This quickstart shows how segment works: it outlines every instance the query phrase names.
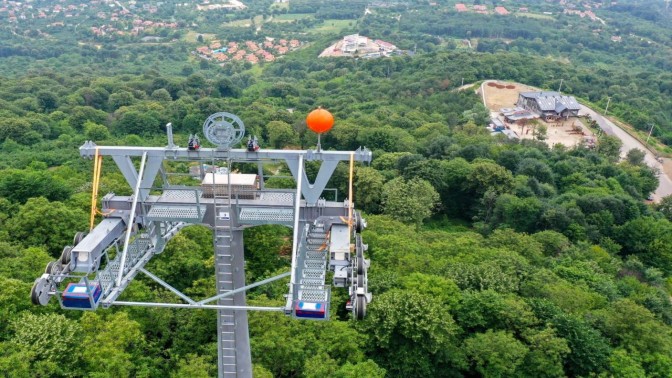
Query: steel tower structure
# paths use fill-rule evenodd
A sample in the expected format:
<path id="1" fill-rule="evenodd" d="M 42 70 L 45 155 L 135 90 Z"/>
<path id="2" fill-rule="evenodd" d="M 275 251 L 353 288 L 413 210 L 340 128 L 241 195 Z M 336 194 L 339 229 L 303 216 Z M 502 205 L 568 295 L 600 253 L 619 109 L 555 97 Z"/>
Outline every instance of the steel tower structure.
<path id="1" fill-rule="evenodd" d="M 243 121 L 229 113 L 215 113 L 203 125 L 204 134 L 217 148 L 202 148 L 191 141 L 188 149 L 174 145 L 171 125 L 167 124 L 168 146 L 162 147 L 98 146 L 89 141 L 80 147 L 80 156 L 94 159 L 91 229 L 89 233 L 76 233 L 72 246 L 66 246 L 60 258 L 48 264 L 43 275 L 35 280 L 31 293 L 32 302 L 44 306 L 55 296 L 63 309 L 93 310 L 117 305 L 218 310 L 218 361 L 219 377 L 252 377 L 247 311 L 279 311 L 293 317 L 326 320 L 329 315 L 331 287 L 326 281 L 326 272 L 333 271 L 333 287 L 348 288 L 350 296 L 347 306 L 356 319 L 364 318 L 367 304 L 372 300 L 367 283 L 368 260 L 363 257 L 366 248 L 359 233 L 367 225 L 355 210 L 352 199 L 352 178 L 354 162 L 371 162 L 371 152 L 363 148 L 353 151 L 292 150 L 236 149 L 245 133 Z M 192 299 L 146 269 L 145 265 L 156 255 L 161 253 L 170 239 L 189 224 L 203 224 L 213 229 L 217 291 L 216 296 L 198 300 Z M 293 228 L 291 268 L 288 272 L 249 285 L 245 285 L 243 229 L 264 224 L 278 224 Z M 121 301 L 117 299 L 139 273 L 143 273 L 182 299 L 183 303 L 158 303 Z M 104 155 L 112 158 L 133 191 L 131 197 L 109 193 L 102 198 L 102 221 L 94 227 L 99 179 Z M 247 307 L 245 290 L 290 276 L 286 305 L 280 307 Z M 273 190 L 264 188 L 261 164 L 268 161 L 281 161 L 287 164 L 296 183 L 296 190 Z M 340 161 L 350 162 L 350 195 L 344 202 L 326 201 L 321 195 Z M 199 162 L 202 181 L 200 186 L 171 185 L 165 163 L 174 161 Z M 233 182 L 237 177 L 230 168 L 236 163 L 257 163 L 259 168 L 259 186 L 251 188 L 239 188 Z M 310 182 L 305 171 L 305 161 L 317 161 L 321 164 L 314 182 Z M 205 163 L 227 168 L 219 173 L 205 174 Z M 139 158 L 139 169 L 134 168 Z"/>

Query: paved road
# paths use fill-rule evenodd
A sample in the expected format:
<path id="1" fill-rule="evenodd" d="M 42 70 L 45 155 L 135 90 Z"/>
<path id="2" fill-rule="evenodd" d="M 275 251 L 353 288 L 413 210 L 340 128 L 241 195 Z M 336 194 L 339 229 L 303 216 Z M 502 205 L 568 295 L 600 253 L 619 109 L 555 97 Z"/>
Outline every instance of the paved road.
<path id="1" fill-rule="evenodd" d="M 657 161 L 655 155 L 636 139 L 610 121 L 594 111 L 582 105 L 580 114 L 589 114 L 598 124 L 607 135 L 617 136 L 623 143 L 621 150 L 621 156 L 624 157 L 630 149 L 636 148 L 646 152 L 645 161 L 649 166 L 659 169 L 661 173 L 659 176 L 659 186 L 653 195 L 655 202 L 658 202 L 661 198 L 672 194 L 672 180 L 668 176 L 664 174 L 662 164 Z"/>

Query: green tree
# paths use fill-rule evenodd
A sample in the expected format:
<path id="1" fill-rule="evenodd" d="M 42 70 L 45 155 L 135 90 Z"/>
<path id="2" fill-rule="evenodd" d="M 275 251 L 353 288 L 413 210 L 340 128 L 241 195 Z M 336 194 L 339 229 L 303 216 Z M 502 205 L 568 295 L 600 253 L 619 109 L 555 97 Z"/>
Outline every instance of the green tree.
<path id="1" fill-rule="evenodd" d="M 121 312 L 104 317 L 88 311 L 81 317 L 81 325 L 84 332 L 84 337 L 81 341 L 80 348 L 88 352 L 81 354 L 82 359 L 86 366 L 86 370 L 90 376 L 101 377 L 127 377 L 132 376 L 135 370 L 139 370 L 143 367 L 138 363 L 143 353 L 144 337 L 137 322 L 130 320 L 127 313 Z"/>
<path id="2" fill-rule="evenodd" d="M 41 110 L 46 113 L 50 112 L 58 108 L 58 98 L 55 93 L 48 91 L 44 90 L 37 93 L 38 104 Z"/>
<path id="3" fill-rule="evenodd" d="M 566 377 L 563 366 L 564 359 L 571 351 L 566 340 L 557 336 L 554 329 L 550 328 L 546 328 L 540 331 L 529 329 L 524 336 L 525 341 L 528 343 L 530 351 L 525 357 L 525 359 L 519 370 L 523 371 L 527 376 L 534 377 Z"/>
<path id="4" fill-rule="evenodd" d="M 509 333 L 502 331 L 495 331 L 489 330 L 484 333 L 479 333 L 465 340 L 464 347 L 466 353 L 474 364 L 476 371 L 484 377 L 498 377 L 513 376 L 515 371 L 523 362 L 525 357 L 528 352 L 528 348 Z"/>
<path id="5" fill-rule="evenodd" d="M 366 212 L 373 213 L 379 213 L 381 209 L 384 181 L 384 177 L 381 173 L 374 169 L 369 167 L 358 167 L 355 169 L 354 190 L 354 198 L 357 208 L 361 209 Z"/>
<path id="6" fill-rule="evenodd" d="M 59 255 L 65 245 L 71 245 L 73 235 L 78 231 L 86 229 L 87 217 L 83 211 L 71 208 L 60 202 L 50 202 L 42 197 L 29 199 L 20 209 L 13 222 L 8 227 L 9 235 L 17 241 L 27 246 L 46 246 L 52 256 Z M 56 218 L 59 222 L 53 222 Z"/>
<path id="7" fill-rule="evenodd" d="M 55 314 L 33 314 L 25 312 L 11 324 L 15 333 L 9 343 L 19 352 L 26 352 L 31 364 L 31 369 L 36 376 L 65 376 L 70 372 L 76 372 L 81 354 L 77 353 L 79 346 L 79 337 L 82 331 L 77 322 L 66 319 L 63 315 Z M 65 361 L 62 356 L 71 356 Z"/>
<path id="8" fill-rule="evenodd" d="M 179 359 L 176 370 L 171 375 L 171 377 L 178 378 L 184 377 L 201 378 L 207 378 L 215 375 L 216 365 L 209 363 L 205 357 L 192 354 L 188 354 L 183 358 Z"/>
<path id="9" fill-rule="evenodd" d="M 409 181 L 404 180 L 401 176 L 386 183 L 383 187 L 383 205 L 384 213 L 404 222 L 414 224 L 419 227 L 425 219 L 431 216 L 434 209 L 439 200 L 439 195 L 427 181 L 420 179 L 413 179 Z"/>
<path id="10" fill-rule="evenodd" d="M 110 138 L 110 133 L 107 127 L 103 125 L 96 124 L 88 120 L 84 125 L 84 131 L 87 139 L 94 141 L 100 141 L 105 140 Z"/>
<path id="11" fill-rule="evenodd" d="M 448 310 L 431 297 L 407 291 L 392 290 L 378 296 L 371 304 L 366 318 L 360 325 L 364 333 L 369 335 L 371 342 L 370 346 L 376 351 L 375 357 L 378 364 L 385 368 L 393 376 L 434 376 L 451 374 L 449 366 L 453 367 L 453 374 L 457 373 L 456 368 L 462 367 L 464 363 L 463 357 L 456 344 L 458 328 Z"/>
<path id="12" fill-rule="evenodd" d="M 131 92 L 127 91 L 120 91 L 114 93 L 109 96 L 108 103 L 108 108 L 112 111 L 124 106 L 129 106 L 133 104 L 137 101 Z"/>
<path id="13" fill-rule="evenodd" d="M 630 164 L 635 165 L 640 165 L 644 163 L 644 159 L 646 155 L 647 154 L 643 151 L 639 149 L 634 148 L 629 150 L 626 156 L 626 159 Z"/>
<path id="14" fill-rule="evenodd" d="M 622 146 L 621 140 L 614 136 L 604 135 L 598 140 L 598 152 L 613 162 L 620 160 L 620 150 Z"/>
<path id="15" fill-rule="evenodd" d="M 275 148 L 283 148 L 289 146 L 297 146 L 299 143 L 298 136 L 292 126 L 282 121 L 270 121 L 266 126 L 268 137 L 269 143 Z"/>
<path id="16" fill-rule="evenodd" d="M 464 184 L 469 190 L 475 193 L 480 198 L 487 190 L 491 190 L 499 194 L 508 192 L 512 189 L 514 181 L 512 173 L 496 163 L 488 161 L 480 161 L 472 164 L 472 169 Z"/>

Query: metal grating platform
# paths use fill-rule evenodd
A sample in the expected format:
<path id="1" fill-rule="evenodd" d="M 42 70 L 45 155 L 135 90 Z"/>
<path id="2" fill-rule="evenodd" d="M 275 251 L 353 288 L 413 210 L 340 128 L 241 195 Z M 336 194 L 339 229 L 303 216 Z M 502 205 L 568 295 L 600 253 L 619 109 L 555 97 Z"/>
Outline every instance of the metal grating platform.
<path id="1" fill-rule="evenodd" d="M 199 190 L 193 189 L 195 190 L 165 190 L 159 198 L 157 202 L 177 202 L 196 203 L 196 199 L 201 197 L 201 193 Z"/>
<path id="2" fill-rule="evenodd" d="M 286 203 L 290 204 L 294 202 L 294 193 L 284 192 L 261 192 L 260 196 L 260 200 L 276 202 L 282 203 Z"/>
<path id="3" fill-rule="evenodd" d="M 200 223 L 205 215 L 205 207 L 193 205 L 189 206 L 161 205 L 153 205 L 147 214 L 147 218 L 152 221 L 166 221 L 173 222 L 178 221 L 196 223 Z"/>
<path id="4" fill-rule="evenodd" d="M 317 260 L 308 260 L 308 259 L 304 261 L 304 267 L 307 269 L 325 269 L 326 267 L 326 261 L 322 260 L 323 261 Z"/>
<path id="5" fill-rule="evenodd" d="M 241 209 L 238 219 L 239 222 L 245 224 L 292 224 L 294 213 L 293 209 L 285 208 L 266 208 L 246 207 Z"/>
<path id="6" fill-rule="evenodd" d="M 306 289 L 308 288 L 302 288 L 299 292 L 299 300 L 303 301 L 314 302 L 326 302 L 328 299 L 328 291 L 323 288 L 324 287 L 315 286 L 315 288 Z"/>

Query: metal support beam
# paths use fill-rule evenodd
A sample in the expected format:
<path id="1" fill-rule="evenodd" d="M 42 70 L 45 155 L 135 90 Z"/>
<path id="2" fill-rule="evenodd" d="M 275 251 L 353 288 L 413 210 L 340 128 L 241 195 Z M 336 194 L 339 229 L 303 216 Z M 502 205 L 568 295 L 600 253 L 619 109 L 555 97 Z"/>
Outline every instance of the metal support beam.
<path id="1" fill-rule="evenodd" d="M 134 224 L 134 218 L 136 214 L 136 208 L 140 191 L 141 184 L 141 180 L 137 180 L 137 184 L 135 188 L 134 195 L 134 199 L 132 203 L 131 210 L 127 224 L 127 230 L 122 254 L 119 269 L 118 276 L 116 280 L 116 285 L 117 287 L 121 286 L 121 281 L 124 274 L 125 263 L 126 261 L 130 238 Z M 142 155 L 139 176 L 142 177 L 144 171 L 144 167 L 146 162 L 147 155 L 146 153 Z"/>
<path id="2" fill-rule="evenodd" d="M 187 302 L 191 304 L 196 304 L 196 302 L 167 283 L 155 275 L 143 268 L 139 268 L 138 270 L 151 278 L 158 283 L 178 296 Z"/>
<path id="3" fill-rule="evenodd" d="M 195 161 L 211 161 L 215 159 L 222 160 L 243 161 L 278 160 L 295 159 L 303 155 L 307 161 L 319 160 L 324 161 L 348 161 L 351 152 L 345 151 L 337 151 L 285 150 L 263 149 L 253 152 L 249 152 L 245 149 L 234 149 L 223 151 L 212 148 L 202 148 L 196 151 L 190 151 L 186 148 L 168 149 L 164 147 L 140 147 L 118 146 L 98 146 L 90 140 L 80 147 L 80 156 L 90 158 L 94 157 L 96 148 L 101 156 L 141 157 L 145 151 L 149 157 L 157 156 L 166 159 L 171 159 Z M 354 151 L 356 161 L 371 162 L 372 152 L 365 148 Z"/>
<path id="4" fill-rule="evenodd" d="M 291 277 L 289 287 L 289 293 L 287 299 L 287 304 L 286 306 L 287 310 L 291 310 L 292 302 L 294 298 L 294 292 L 293 294 L 296 278 L 296 269 L 299 238 L 303 230 L 299 230 L 300 208 L 301 200 L 302 184 L 303 180 L 297 180 L 297 189 L 295 197 L 294 222 L 293 229 L 293 240 L 291 260 Z M 303 171 L 304 165 L 303 160 L 303 156 L 299 156 L 297 167 L 298 171 L 295 177 L 301 177 L 305 176 Z"/>
<path id="5" fill-rule="evenodd" d="M 136 187 L 138 179 L 138 175 L 136 170 L 131 160 L 129 155 L 125 155 L 109 154 L 117 165 L 126 180 L 131 188 Z"/>
<path id="6" fill-rule="evenodd" d="M 263 311 L 284 312 L 284 307 L 272 307 L 250 306 L 235 306 L 217 305 L 179 304 L 167 303 L 145 302 L 114 301 L 110 304 L 115 305 L 131 306 L 142 307 L 151 307 L 174 308 L 203 309 L 223 310 L 242 311 Z"/>
<path id="7" fill-rule="evenodd" d="M 303 156 L 299 156 L 299 159 L 287 159 L 286 162 L 297 183 L 301 182 L 300 191 L 305 199 L 308 206 L 315 206 L 337 166 L 340 161 L 329 160 L 331 161 L 323 161 L 321 165 L 314 183 L 310 183 L 306 174 L 303 160 Z"/>
<path id="8" fill-rule="evenodd" d="M 239 288 L 202 300 L 195 304 L 201 305 L 207 303 L 226 297 L 242 292 L 246 291 L 253 288 L 284 278 L 290 275 L 292 272 L 287 272 L 258 282 Z"/>
<path id="9" fill-rule="evenodd" d="M 149 188 L 152 188 L 156 177 L 159 171 L 162 166 L 163 161 L 163 157 L 154 156 L 148 158 L 145 168 L 143 173 L 139 174 L 139 177 L 141 177 L 140 194 L 140 202 L 144 202 L 149 194 L 150 190 Z"/>

